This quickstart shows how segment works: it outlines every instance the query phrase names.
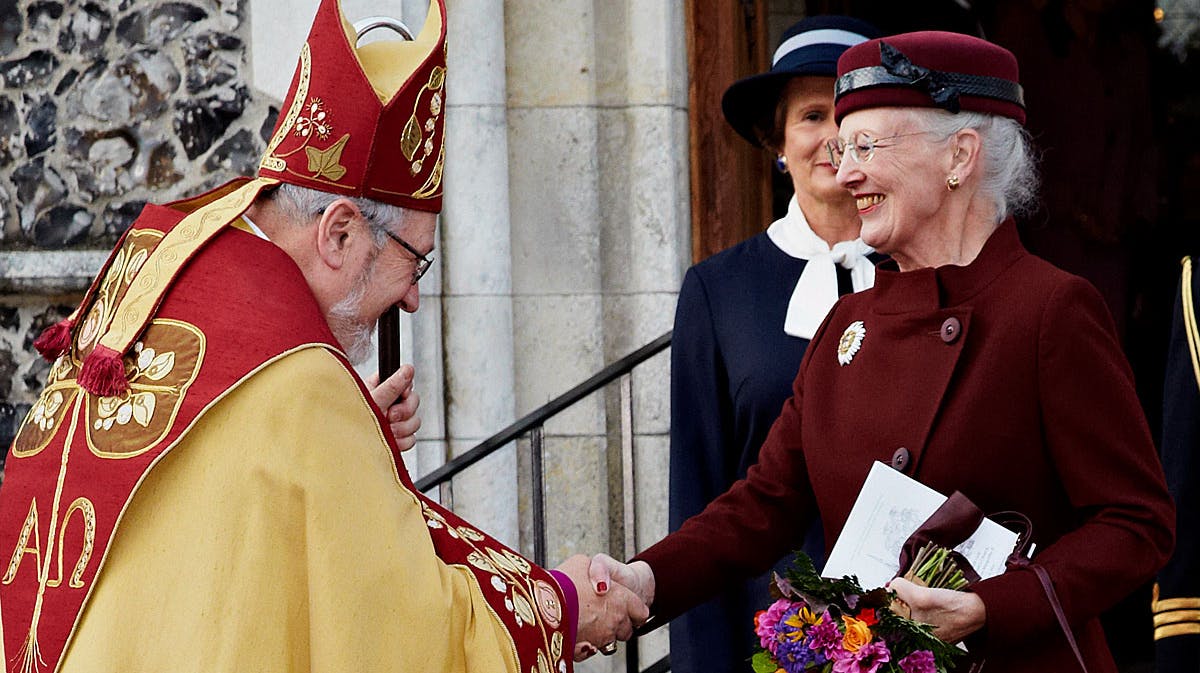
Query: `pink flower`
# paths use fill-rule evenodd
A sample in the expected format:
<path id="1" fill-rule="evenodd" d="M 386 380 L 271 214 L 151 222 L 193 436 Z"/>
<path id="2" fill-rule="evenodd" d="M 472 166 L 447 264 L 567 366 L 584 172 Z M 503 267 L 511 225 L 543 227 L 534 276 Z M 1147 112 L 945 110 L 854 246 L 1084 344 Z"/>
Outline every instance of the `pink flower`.
<path id="1" fill-rule="evenodd" d="M 935 657 L 930 650 L 919 650 L 912 653 L 898 662 L 901 669 L 906 673 L 936 673 Z"/>
<path id="2" fill-rule="evenodd" d="M 836 653 L 842 651 L 841 647 L 843 636 L 836 623 L 834 623 L 828 613 L 825 613 L 820 622 L 809 629 L 810 640 L 809 645 L 810 649 L 821 652 L 828 659 L 833 659 Z"/>
<path id="3" fill-rule="evenodd" d="M 853 653 L 842 649 L 834 658 L 833 673 L 875 673 L 882 664 L 890 661 L 891 656 L 886 644 L 879 640 L 874 640 Z"/>
<path id="4" fill-rule="evenodd" d="M 779 599 L 765 611 L 760 611 L 755 618 L 755 631 L 760 639 L 761 646 L 771 652 L 772 656 L 776 656 L 778 644 L 775 637 L 775 629 L 776 625 L 791 606 L 791 602 L 786 599 Z"/>

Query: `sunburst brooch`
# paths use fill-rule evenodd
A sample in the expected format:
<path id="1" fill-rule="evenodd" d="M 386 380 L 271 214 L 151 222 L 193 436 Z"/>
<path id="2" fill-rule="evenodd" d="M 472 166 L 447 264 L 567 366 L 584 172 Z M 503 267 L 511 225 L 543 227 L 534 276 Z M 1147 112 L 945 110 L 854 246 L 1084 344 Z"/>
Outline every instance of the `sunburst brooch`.
<path id="1" fill-rule="evenodd" d="M 860 349 L 866 333 L 865 326 L 863 321 L 855 321 L 849 325 L 843 333 L 838 343 L 837 354 L 838 361 L 841 366 L 848 365 Z"/>

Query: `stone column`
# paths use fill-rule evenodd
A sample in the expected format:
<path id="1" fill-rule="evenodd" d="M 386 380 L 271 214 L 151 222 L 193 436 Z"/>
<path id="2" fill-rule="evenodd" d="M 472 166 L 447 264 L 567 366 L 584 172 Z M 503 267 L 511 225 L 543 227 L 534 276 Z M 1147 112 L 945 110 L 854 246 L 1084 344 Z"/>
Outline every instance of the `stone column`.
<path id="1" fill-rule="evenodd" d="M 597 50 L 599 54 L 599 132 L 600 200 L 603 210 L 600 242 L 605 360 L 613 361 L 671 329 L 682 272 L 690 262 L 690 227 L 688 173 L 687 57 L 682 3 L 649 3 L 635 0 L 597 4 Z M 666 535 L 669 440 L 669 352 L 664 352 L 635 370 L 633 380 L 635 548 L 641 550 Z M 648 666 L 667 652 L 667 629 L 659 629 L 640 640 L 641 667 Z M 609 410 L 620 412 L 616 392 L 611 391 Z M 610 462 L 620 464 L 619 445 L 609 451 Z M 619 553 L 624 539 L 610 542 Z"/>
<path id="2" fill-rule="evenodd" d="M 517 407 L 520 414 L 548 401 L 615 360 L 670 329 L 676 295 L 690 250 L 687 177 L 686 47 L 681 3 L 649 3 L 632 0 L 507 0 L 508 85 Z M 621 461 L 618 433 L 619 409 L 610 390 L 589 398 L 551 422 L 547 429 L 548 555 L 552 562 L 575 552 L 607 551 L 623 555 Z M 634 378 L 638 548 L 656 540 L 666 532 L 668 361 L 665 354 L 638 369 Z M 665 631 L 643 643 L 643 666 L 660 657 L 666 650 Z M 624 663 L 607 658 L 586 663 L 585 670 L 618 670 Z"/>
<path id="3" fill-rule="evenodd" d="M 595 16 L 604 3 L 591 0 L 507 0 L 507 17 L 510 192 L 512 219 L 513 297 L 517 411 L 525 414 L 593 374 L 604 365 L 600 256 L 601 205 L 599 193 L 597 75 Z M 608 473 L 603 395 L 593 395 L 551 420 L 546 428 L 547 552 L 551 564 L 575 552 L 607 550 L 610 529 Z"/>
<path id="4" fill-rule="evenodd" d="M 508 145 L 506 133 L 504 24 L 506 20 L 503 0 L 451 0 L 448 4 L 449 21 L 447 98 L 446 193 L 441 229 L 444 291 L 441 309 L 444 329 L 446 434 L 452 456 L 460 454 L 514 421 L 513 336 L 512 324 Z M 518 547 L 516 455 L 511 446 L 484 460 L 454 481 L 454 507 L 457 512 L 510 545 Z"/>

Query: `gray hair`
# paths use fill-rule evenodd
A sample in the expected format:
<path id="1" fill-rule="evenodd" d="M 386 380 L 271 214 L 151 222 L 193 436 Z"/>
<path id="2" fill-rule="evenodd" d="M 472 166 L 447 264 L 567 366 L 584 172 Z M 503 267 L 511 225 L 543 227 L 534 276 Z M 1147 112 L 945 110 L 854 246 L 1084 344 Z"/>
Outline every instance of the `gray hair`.
<path id="1" fill-rule="evenodd" d="M 997 223 L 1012 215 L 1030 215 L 1036 210 L 1039 180 L 1032 140 L 1027 130 L 1014 119 L 997 115 L 966 111 L 955 114 L 939 109 L 916 109 L 912 111 L 916 121 L 931 133 L 947 138 L 964 129 L 975 129 L 981 137 L 982 155 L 981 191 L 995 203 Z"/>
<path id="2" fill-rule="evenodd" d="M 387 242 L 386 230 L 393 225 L 403 226 L 408 211 L 401 207 L 361 197 L 348 197 L 303 187 L 283 182 L 275 191 L 273 196 L 286 217 L 295 223 L 304 223 L 323 212 L 331 203 L 340 198 L 346 198 L 355 204 L 370 225 L 376 249 L 382 248 Z"/>

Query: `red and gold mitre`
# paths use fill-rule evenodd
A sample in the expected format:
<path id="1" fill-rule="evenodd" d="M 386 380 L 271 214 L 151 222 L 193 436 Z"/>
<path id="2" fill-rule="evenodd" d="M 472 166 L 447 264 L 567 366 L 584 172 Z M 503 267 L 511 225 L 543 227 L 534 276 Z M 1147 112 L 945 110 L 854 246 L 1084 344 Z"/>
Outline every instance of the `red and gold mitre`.
<path id="1" fill-rule="evenodd" d="M 342 14 L 338 0 L 321 0 L 273 135 L 260 165 L 259 175 L 326 192 L 369 198 L 399 206 L 432 212 L 441 210 L 445 133 L 446 18 L 444 0 L 431 0 L 425 25 L 413 41 L 385 40 L 358 46 L 355 29 Z"/>

